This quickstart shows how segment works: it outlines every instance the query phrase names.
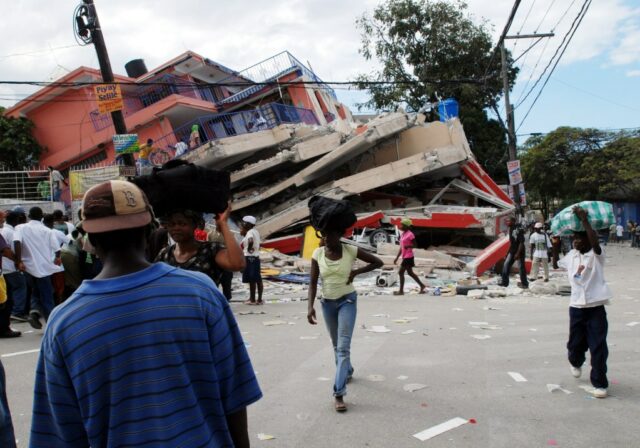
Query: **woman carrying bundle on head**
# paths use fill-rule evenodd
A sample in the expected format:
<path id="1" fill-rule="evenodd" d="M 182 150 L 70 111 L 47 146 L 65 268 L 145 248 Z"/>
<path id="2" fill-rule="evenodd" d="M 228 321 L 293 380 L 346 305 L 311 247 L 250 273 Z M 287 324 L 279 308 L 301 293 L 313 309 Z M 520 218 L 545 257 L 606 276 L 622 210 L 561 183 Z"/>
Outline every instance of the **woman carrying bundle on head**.
<path id="1" fill-rule="evenodd" d="M 313 197 L 309 203 L 312 225 L 321 235 L 321 247 L 315 250 L 312 256 L 310 283 L 308 295 L 308 322 L 313 325 L 317 324 L 314 302 L 316 298 L 318 279 L 322 278 L 322 311 L 326 326 L 331 338 L 335 356 L 336 370 L 333 392 L 335 399 L 334 407 L 337 412 L 343 412 L 347 410 L 343 397 L 346 393 L 346 386 L 354 371 L 350 361 L 350 345 L 356 318 L 357 294 L 352 282 L 356 276 L 381 267 L 383 263 L 380 259 L 359 248 L 345 244 L 340 241 L 346 230 L 355 223 L 356 217 L 347 201 L 337 201 L 320 197 Z M 352 269 L 356 258 L 369 264 L 359 269 Z"/>
<path id="2" fill-rule="evenodd" d="M 170 213 L 167 218 L 167 227 L 169 235 L 175 243 L 161 250 L 155 261 L 161 261 L 173 266 L 187 270 L 201 272 L 207 275 L 219 286 L 223 271 L 241 271 L 245 265 L 243 253 L 230 230 L 227 222 L 231 207 L 216 217 L 216 225 L 224 239 L 224 246 L 218 243 L 198 241 L 195 237 L 195 231 L 202 220 L 202 214 L 189 210 L 176 210 Z"/>

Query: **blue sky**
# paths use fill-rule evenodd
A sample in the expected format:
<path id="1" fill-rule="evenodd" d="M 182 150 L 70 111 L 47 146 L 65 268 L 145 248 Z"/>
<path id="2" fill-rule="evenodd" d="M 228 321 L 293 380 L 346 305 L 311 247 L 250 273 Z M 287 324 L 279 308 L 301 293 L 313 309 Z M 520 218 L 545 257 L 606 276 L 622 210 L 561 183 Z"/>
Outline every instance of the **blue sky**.
<path id="1" fill-rule="evenodd" d="M 203 0 L 181 0 L 178 5 L 174 0 L 95 0 L 115 72 L 124 73 L 124 64 L 131 59 L 143 57 L 149 68 L 155 67 L 189 49 L 235 69 L 241 69 L 287 49 L 302 61 L 309 61 L 316 72 L 325 80 L 352 80 L 357 74 L 375 69 L 375 62 L 366 62 L 358 53 L 360 38 L 353 22 L 365 11 L 372 11 L 380 0 L 290 0 L 215 2 Z M 549 131 L 563 125 L 604 128 L 640 127 L 640 0 L 595 0 L 591 6 L 583 22 L 553 75 L 526 121 L 521 122 L 536 92 L 515 112 L 518 134 Z M 71 15 L 79 0 L 16 0 L 3 13 L 3 35 L 16 37 L 0 40 L 0 79 L 5 80 L 48 80 L 80 66 L 98 67 L 94 48 L 76 46 L 71 29 Z M 539 57 L 540 62 L 532 79 L 537 78 L 585 0 L 523 0 L 510 32 L 546 32 L 559 23 L 544 52 L 542 43 L 535 47 L 526 59 L 511 98 L 517 100 Z M 499 36 L 513 4 L 513 0 L 468 0 L 469 10 L 476 20 L 486 19 L 493 27 L 494 39 Z M 34 91 L 32 87 L 0 85 L 0 105 L 9 106 Z M 350 106 L 367 97 L 339 90 L 337 95 Z M 38 32 L 24 33 L 25 24 L 37 24 Z M 517 55 L 528 45 L 520 41 L 513 53 Z"/>

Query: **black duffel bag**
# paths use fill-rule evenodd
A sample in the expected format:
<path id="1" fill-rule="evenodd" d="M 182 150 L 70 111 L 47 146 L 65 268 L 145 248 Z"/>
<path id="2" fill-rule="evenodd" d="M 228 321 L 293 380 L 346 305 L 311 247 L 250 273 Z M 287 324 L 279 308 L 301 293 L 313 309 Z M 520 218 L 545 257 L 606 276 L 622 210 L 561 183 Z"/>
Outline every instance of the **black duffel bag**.
<path id="1" fill-rule="evenodd" d="M 342 231 L 354 225 L 357 220 L 356 216 L 350 203 L 344 200 L 339 200 L 318 196 L 314 196 L 309 200 L 308 205 L 310 212 L 310 220 L 312 225 L 316 230 L 321 231 L 335 230 Z"/>
<path id="2" fill-rule="evenodd" d="M 230 194 L 230 174 L 225 171 L 219 171 L 205 168 L 180 160 L 173 160 L 166 163 L 160 168 L 154 168 L 150 175 L 138 176 L 132 179 L 132 182 L 142 189 L 147 196 L 156 216 L 164 216 L 174 210 L 181 209 L 188 209 L 202 213 L 212 213 L 216 214 L 224 212 L 228 206 Z"/>

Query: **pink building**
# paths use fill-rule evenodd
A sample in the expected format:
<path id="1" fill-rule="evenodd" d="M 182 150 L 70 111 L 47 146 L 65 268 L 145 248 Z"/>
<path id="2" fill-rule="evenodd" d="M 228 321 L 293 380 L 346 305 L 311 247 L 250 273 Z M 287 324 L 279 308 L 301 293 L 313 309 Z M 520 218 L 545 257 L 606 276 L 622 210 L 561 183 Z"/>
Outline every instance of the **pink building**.
<path id="1" fill-rule="evenodd" d="M 116 82 L 122 82 L 121 89 L 124 100 L 123 112 L 128 132 L 138 134 L 141 144 L 150 138 L 154 140 L 154 147 L 170 151 L 178 141 L 186 141 L 193 125 L 198 124 L 201 142 L 256 131 L 256 118 L 264 128 L 288 122 L 323 125 L 336 121 L 352 121 L 348 108 L 338 102 L 334 92 L 327 86 L 307 67 L 289 53 L 284 52 L 239 72 L 230 69 L 190 51 L 188 51 L 147 73 L 143 60 L 134 60 L 127 64 L 128 76 L 115 75 Z M 52 166 L 65 174 L 70 167 L 114 162 L 115 156 L 112 140 L 114 132 L 110 114 L 100 114 L 92 85 L 82 85 L 83 82 L 101 82 L 100 72 L 94 68 L 80 67 L 5 111 L 9 116 L 30 118 L 34 123 L 34 136 L 45 149 L 40 159 L 40 166 Z M 309 84 L 285 85 L 292 82 L 304 81 Z"/>

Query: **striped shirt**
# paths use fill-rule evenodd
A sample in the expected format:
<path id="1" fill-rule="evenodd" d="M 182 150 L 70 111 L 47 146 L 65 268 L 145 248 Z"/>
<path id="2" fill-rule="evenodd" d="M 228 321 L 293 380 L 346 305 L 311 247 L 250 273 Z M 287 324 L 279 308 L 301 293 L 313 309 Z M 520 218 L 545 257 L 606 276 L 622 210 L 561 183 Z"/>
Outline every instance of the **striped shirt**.
<path id="1" fill-rule="evenodd" d="M 204 447 L 233 447 L 225 416 L 241 410 L 262 396 L 237 324 L 226 300 L 208 277 L 200 273 L 180 270 L 162 263 L 158 263 L 142 271 L 112 279 L 85 281 L 73 296 L 52 312 L 43 339 L 37 369 L 30 446 L 34 448 L 83 447 Z"/>

